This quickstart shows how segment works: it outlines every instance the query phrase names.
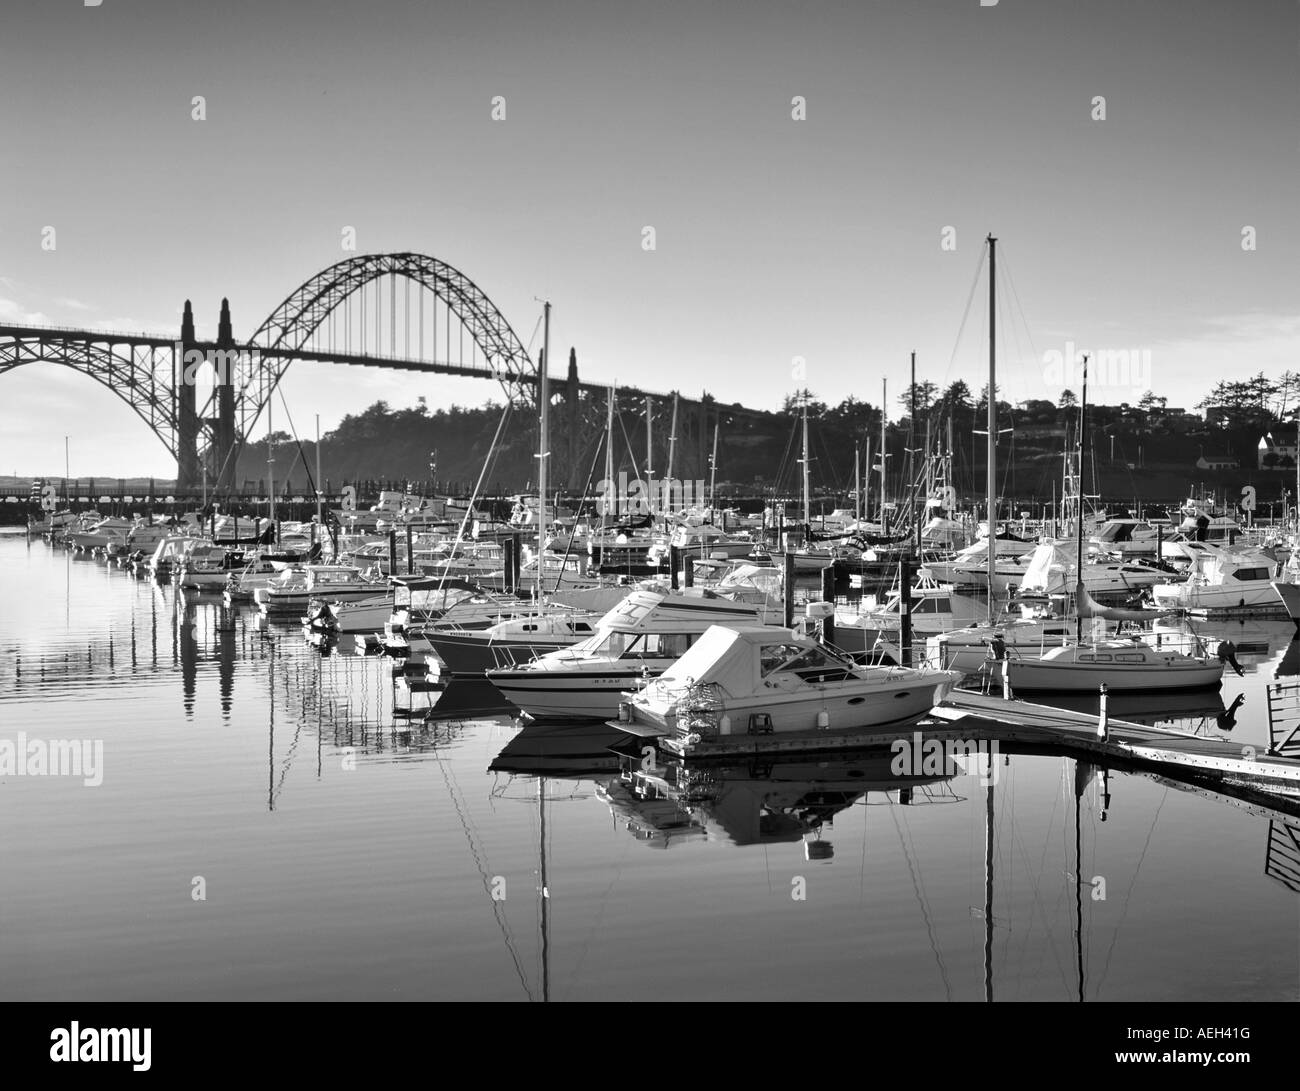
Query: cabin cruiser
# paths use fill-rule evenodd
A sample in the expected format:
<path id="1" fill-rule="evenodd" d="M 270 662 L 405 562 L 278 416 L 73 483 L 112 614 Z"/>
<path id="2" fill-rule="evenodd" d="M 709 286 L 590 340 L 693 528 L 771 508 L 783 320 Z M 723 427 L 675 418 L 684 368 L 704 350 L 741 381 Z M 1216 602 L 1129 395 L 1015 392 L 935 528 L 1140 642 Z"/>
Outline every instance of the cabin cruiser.
<path id="1" fill-rule="evenodd" d="M 982 538 L 971 545 L 960 550 L 950 558 L 930 560 L 923 565 L 922 574 L 938 582 L 949 584 L 958 589 L 969 588 L 987 589 L 989 580 L 987 567 L 988 555 L 987 538 Z M 998 538 L 994 562 L 993 590 L 995 595 L 1001 595 L 1019 586 L 1024 577 L 1034 545 L 1020 541 Z M 1028 544 L 1029 550 L 1022 548 Z"/>
<path id="2" fill-rule="evenodd" d="M 298 567 L 287 568 L 269 580 L 266 586 L 254 590 L 254 600 L 263 614 L 281 616 L 304 613 L 313 598 L 331 601 L 373 597 L 386 584 L 378 575 L 366 575 L 357 567 L 341 565 L 307 565 Z"/>
<path id="3" fill-rule="evenodd" d="M 183 590 L 208 591 L 224 591 L 232 570 L 230 554 L 225 546 L 197 541 L 185 552 L 180 562 L 176 581 Z"/>
<path id="4" fill-rule="evenodd" d="M 1157 607 L 1200 613 L 1246 610 L 1275 611 L 1280 607 L 1272 582 L 1282 578 L 1283 568 L 1272 554 L 1258 549 L 1221 548 L 1207 542 L 1198 544 L 1186 582 L 1156 584 L 1150 590 Z"/>
<path id="5" fill-rule="evenodd" d="M 1159 538 L 1157 530 L 1147 522 L 1133 518 L 1113 518 L 1105 521 L 1089 541 L 1089 548 L 1091 552 L 1129 557 L 1155 557 Z"/>
<path id="6" fill-rule="evenodd" d="M 1056 596 L 1064 595 L 1075 588 L 1077 567 L 1075 543 L 1060 538 L 1040 543 L 1032 555 L 1020 584 L 1020 594 Z M 1142 591 L 1169 578 L 1169 573 L 1155 566 L 1132 561 L 1101 561 L 1089 562 L 1085 560 L 1083 567 L 1083 585 L 1090 594 L 1114 595 Z"/>
<path id="7" fill-rule="evenodd" d="M 590 612 L 552 609 L 542 613 L 533 613 L 504 619 L 482 629 L 464 630 L 454 628 L 426 627 L 423 637 L 451 674 L 478 675 L 494 667 L 512 666 L 559 648 L 565 648 L 591 635 L 598 617 Z"/>
<path id="8" fill-rule="evenodd" d="M 931 579 L 923 579 L 911 588 L 911 624 L 914 637 L 924 637 L 969 625 L 987 613 L 986 604 L 968 596 L 956 594 L 952 585 L 938 583 Z M 895 588 L 881 606 L 865 610 L 837 608 L 834 615 L 834 643 L 839 649 L 853 655 L 869 652 L 879 638 L 887 637 L 897 641 L 902 630 L 902 592 Z"/>
<path id="9" fill-rule="evenodd" d="M 1243 532 L 1239 523 L 1233 518 L 1225 514 L 1214 514 L 1212 502 L 1193 498 L 1188 500 L 1181 509 L 1183 518 L 1176 529 L 1176 534 L 1161 544 L 1161 560 L 1178 563 L 1190 560 L 1190 552 L 1186 547 L 1192 543 L 1208 543 L 1219 546 L 1231 546 Z"/>
<path id="10" fill-rule="evenodd" d="M 761 626 L 759 606 L 724 598 L 706 590 L 692 588 L 679 591 L 634 591 L 597 622 L 594 633 L 574 646 L 545 654 L 515 669 L 487 671 L 487 677 L 506 699 L 533 718 L 609 718 L 616 715 L 621 694 L 668 669 L 703 632 L 716 625 Z"/>
<path id="11" fill-rule="evenodd" d="M 97 549 L 105 549 L 111 546 L 126 544 L 129 534 L 136 526 L 134 520 L 118 517 L 108 517 L 97 522 L 87 529 L 73 531 L 66 534 L 66 542 L 71 548 L 88 552 Z"/>
<path id="12" fill-rule="evenodd" d="M 714 625 L 668 670 L 619 705 L 619 721 L 628 724 L 632 733 L 702 738 L 735 735 L 773 734 L 788 744 L 805 736 L 814 747 L 816 738 L 837 730 L 895 728 L 928 713 L 945 689 L 961 677 L 957 671 L 922 668 L 860 666 L 843 653 L 806 636 L 770 627 L 731 628 Z"/>

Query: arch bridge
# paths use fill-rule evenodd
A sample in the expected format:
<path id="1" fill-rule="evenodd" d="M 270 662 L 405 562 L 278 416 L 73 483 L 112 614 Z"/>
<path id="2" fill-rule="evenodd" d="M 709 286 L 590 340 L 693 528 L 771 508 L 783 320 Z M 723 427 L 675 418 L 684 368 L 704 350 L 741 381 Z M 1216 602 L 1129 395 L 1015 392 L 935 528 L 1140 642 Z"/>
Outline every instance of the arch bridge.
<path id="1" fill-rule="evenodd" d="M 500 383 L 508 399 L 518 405 L 536 406 L 539 365 L 497 306 L 477 284 L 453 266 L 427 255 L 406 252 L 351 256 L 321 271 L 290 293 L 246 340 L 235 339 L 228 300 L 222 301 L 216 341 L 197 340 L 190 301 L 185 302 L 179 337 L 75 328 L 0 325 L 0 373 L 34 362 L 57 363 L 87 374 L 127 403 L 177 460 L 177 491 L 195 490 L 204 471 L 218 491 L 233 487 L 238 454 L 272 412 L 272 397 L 292 362 L 309 361 L 483 378 Z M 554 455 L 559 478 L 575 478 L 577 437 L 601 426 L 605 385 L 578 381 L 575 355 L 571 349 L 566 376 L 550 372 L 548 387 L 552 398 L 563 397 L 566 410 L 553 415 Z M 678 400 L 687 408 L 682 427 L 702 452 L 710 399 Z M 674 396 L 621 389 L 619 398 L 642 397 L 663 404 Z"/>

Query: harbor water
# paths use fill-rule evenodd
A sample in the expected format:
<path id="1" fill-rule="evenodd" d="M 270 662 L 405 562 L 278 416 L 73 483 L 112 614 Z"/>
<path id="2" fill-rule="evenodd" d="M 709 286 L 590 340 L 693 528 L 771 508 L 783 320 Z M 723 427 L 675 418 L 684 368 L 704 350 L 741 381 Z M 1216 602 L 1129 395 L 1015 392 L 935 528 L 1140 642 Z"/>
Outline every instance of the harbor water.
<path id="1" fill-rule="evenodd" d="M 97 777 L 42 774 L 21 762 L 0 776 L 0 998 L 7 1000 L 381 999 L 588 1000 L 1295 1000 L 1300 993 L 1300 895 L 1287 853 L 1300 843 L 1300 819 L 1143 774 L 1111 772 L 1107 807 L 1100 782 L 1060 754 L 998 754 L 992 774 L 921 777 L 903 794 L 880 752 L 710 769 L 695 794 L 657 795 L 623 776 L 604 728 L 521 729 L 508 717 L 406 681 L 394 659 L 309 646 L 298 625 L 266 625 L 253 610 L 181 593 L 19 534 L 0 536 L 0 742 L 102 743 Z M 1208 640 L 1233 639 L 1245 673 L 1208 698 L 1155 701 L 1130 713 L 1262 750 L 1268 743 L 1265 688 L 1291 653 L 1292 623 L 1232 621 L 1199 627 Z"/>

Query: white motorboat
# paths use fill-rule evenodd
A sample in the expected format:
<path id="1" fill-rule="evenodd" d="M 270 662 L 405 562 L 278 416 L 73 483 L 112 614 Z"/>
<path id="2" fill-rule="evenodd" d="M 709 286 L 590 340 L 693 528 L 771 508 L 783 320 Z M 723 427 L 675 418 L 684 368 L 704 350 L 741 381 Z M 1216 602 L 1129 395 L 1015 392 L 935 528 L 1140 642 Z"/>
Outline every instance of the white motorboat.
<path id="1" fill-rule="evenodd" d="M 534 718 L 609 718 L 616 715 L 621 694 L 668 669 L 713 624 L 752 626 L 763 624 L 760 606 L 719 596 L 706 590 L 692 588 L 679 591 L 634 591 L 599 620 L 592 635 L 571 647 L 543 655 L 514 669 L 488 670 L 487 676 L 506 699 Z"/>
<path id="2" fill-rule="evenodd" d="M 88 529 L 67 533 L 66 542 L 71 548 L 88 552 L 95 549 L 103 549 L 117 545 L 125 545 L 129 535 L 136 525 L 134 520 L 118 517 L 109 517 L 99 521 Z"/>
<path id="3" fill-rule="evenodd" d="M 1145 521 L 1132 518 L 1113 518 L 1105 521 L 1089 541 L 1090 550 L 1097 553 L 1130 557 L 1155 557 L 1159 540 L 1158 531 Z"/>
<path id="4" fill-rule="evenodd" d="M 1072 591 L 1078 581 L 1079 568 L 1073 543 L 1064 539 L 1050 539 L 1040 544 L 1032 555 L 1020 583 L 1020 595 L 1063 596 Z M 1082 584 L 1091 595 L 1112 595 L 1140 592 L 1169 579 L 1169 572 L 1151 565 L 1122 560 L 1089 562 L 1085 560 L 1082 566 Z"/>
<path id="5" fill-rule="evenodd" d="M 303 615 L 312 599 L 322 599 L 329 602 L 373 597 L 387 585 L 383 579 L 364 574 L 358 567 L 339 565 L 307 565 L 300 567 L 286 569 L 272 578 L 265 587 L 257 588 L 254 593 L 254 600 L 263 613 L 269 615 Z"/>
<path id="6" fill-rule="evenodd" d="M 924 715 L 961 675 L 955 671 L 921 668 L 859 666 L 851 658 L 808 637 L 769 627 L 728 628 L 714 625 L 673 666 L 619 705 L 619 720 L 662 735 L 710 738 L 733 735 L 774 734 L 789 742 L 802 736 L 823 736 L 828 732 L 862 729 L 890 730 Z"/>
<path id="7" fill-rule="evenodd" d="M 227 547 L 208 543 L 197 543 L 185 552 L 180 563 L 176 581 L 182 589 L 198 591 L 224 591 L 232 571 Z"/>
<path id="8" fill-rule="evenodd" d="M 924 578 L 911 589 L 911 624 L 914 637 L 920 638 L 967 626 L 987 615 L 987 606 L 980 600 L 954 593 L 953 586 Z M 896 641 L 902 629 L 902 594 L 896 589 L 891 592 L 883 605 L 868 610 L 857 610 L 841 607 L 836 609 L 834 616 L 835 645 L 842 650 L 854 655 L 870 651 L 878 638 L 887 637 Z"/>
<path id="9" fill-rule="evenodd" d="M 952 585 L 956 589 L 974 589 L 987 590 L 989 580 L 987 565 L 988 551 L 987 538 L 982 538 L 945 560 L 926 561 L 921 574 L 938 582 Z M 1010 589 L 1019 587 L 1035 547 L 1033 543 L 998 538 L 994 561 L 994 595 L 1000 596 Z"/>
<path id="10" fill-rule="evenodd" d="M 482 629 L 441 628 L 436 625 L 424 628 L 422 636 L 451 674 L 478 675 L 492 668 L 507 667 L 582 641 L 593 633 L 599 615 L 581 611 L 551 609 L 503 619 Z"/>
<path id="11" fill-rule="evenodd" d="M 1252 609 L 1262 612 L 1275 612 L 1282 609 L 1272 584 L 1283 577 L 1283 568 L 1271 554 L 1257 549 L 1221 548 L 1208 543 L 1198 543 L 1189 574 L 1185 582 L 1156 584 L 1150 589 L 1157 607 L 1207 614 L 1242 611 Z"/>

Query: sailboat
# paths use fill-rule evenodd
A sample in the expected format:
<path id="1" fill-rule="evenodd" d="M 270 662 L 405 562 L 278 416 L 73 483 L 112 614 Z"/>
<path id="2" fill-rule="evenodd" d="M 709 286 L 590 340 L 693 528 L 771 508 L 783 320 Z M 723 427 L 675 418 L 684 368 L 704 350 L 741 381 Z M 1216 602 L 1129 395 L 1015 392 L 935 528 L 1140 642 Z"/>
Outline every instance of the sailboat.
<path id="1" fill-rule="evenodd" d="M 1190 656 L 1172 648 L 1150 646 L 1136 636 L 1084 642 L 1081 624 L 1086 616 L 1113 620 L 1140 620 L 1158 615 L 1158 611 L 1127 610 L 1099 607 L 1093 602 L 1084 584 L 1084 551 L 1082 507 L 1080 503 L 1075 520 L 1076 543 L 1075 640 L 1044 652 L 1040 658 L 1013 658 L 1007 661 L 1007 678 L 1014 691 L 1096 691 L 1103 685 L 1116 692 L 1187 690 L 1220 686 L 1225 663 L 1208 655 Z M 1084 355 L 1078 443 L 1081 464 L 1086 425 L 1087 359 Z"/>
<path id="2" fill-rule="evenodd" d="M 965 670 L 977 670 L 995 653 L 1001 658 L 1010 648 L 1020 655 L 1036 655 L 1047 648 L 1058 646 L 1065 638 L 1062 619 L 1043 614 L 1035 614 L 998 622 L 996 600 L 1008 587 L 1007 563 L 1012 560 L 1004 547 L 1019 548 L 997 534 L 996 459 L 997 426 L 996 405 L 996 236 L 987 236 L 989 267 L 988 303 L 989 311 L 986 509 L 986 527 L 991 527 L 993 547 L 984 546 L 970 554 L 971 560 L 964 573 L 969 584 L 982 584 L 987 595 L 987 620 L 983 623 L 953 630 L 927 639 L 927 656 L 930 663 Z M 979 579 L 979 555 L 982 551 L 983 579 Z M 935 576 L 937 567 L 927 565 L 927 571 Z"/>

